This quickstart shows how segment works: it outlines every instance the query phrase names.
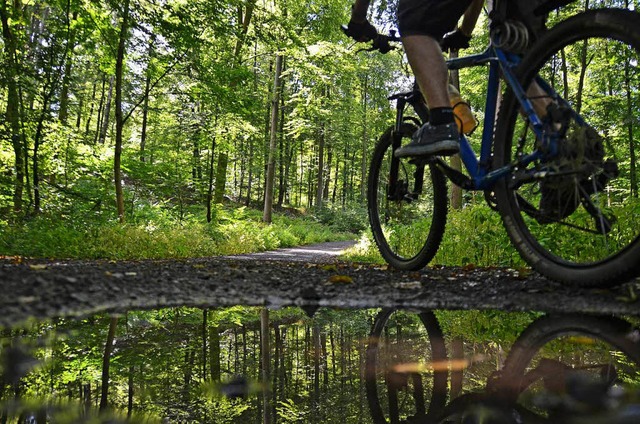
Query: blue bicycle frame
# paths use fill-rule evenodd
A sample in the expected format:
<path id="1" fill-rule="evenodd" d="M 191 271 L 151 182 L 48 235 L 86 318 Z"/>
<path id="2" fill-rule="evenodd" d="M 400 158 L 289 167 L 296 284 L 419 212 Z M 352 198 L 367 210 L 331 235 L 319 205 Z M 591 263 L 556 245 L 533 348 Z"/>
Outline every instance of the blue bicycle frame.
<path id="1" fill-rule="evenodd" d="M 537 137 L 542 140 L 547 155 L 554 156 L 557 151 L 557 138 L 554 134 L 546 135 L 542 121 L 535 112 L 533 105 L 514 73 L 514 69 L 520 61 L 520 57 L 502 50 L 496 47 L 490 46 L 486 51 L 480 54 L 451 59 L 447 61 L 447 67 L 451 70 L 455 70 L 487 64 L 489 65 L 489 72 L 485 111 L 484 123 L 481 144 L 480 157 L 478 158 L 466 137 L 462 134 L 460 142 L 460 154 L 462 161 L 471 178 L 463 188 L 473 190 L 490 190 L 498 180 L 507 176 L 513 171 L 515 164 L 509 164 L 497 169 L 491 169 L 491 158 L 495 127 L 500 77 L 502 77 L 513 91 L 520 105 L 523 112 L 528 118 L 531 126 Z M 538 150 L 518 158 L 517 166 L 525 166 L 541 158 L 542 152 Z M 537 76 L 536 81 L 546 93 L 550 93 L 551 97 L 558 98 L 552 88 Z"/>

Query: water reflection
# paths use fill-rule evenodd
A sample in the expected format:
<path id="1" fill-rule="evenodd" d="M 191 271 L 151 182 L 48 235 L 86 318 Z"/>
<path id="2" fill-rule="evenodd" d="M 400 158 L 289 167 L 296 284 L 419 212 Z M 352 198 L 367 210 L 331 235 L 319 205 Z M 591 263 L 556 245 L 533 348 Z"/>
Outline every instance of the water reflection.
<path id="1" fill-rule="evenodd" d="M 84 320 L 62 319 L 1 331 L 0 356 L 0 423 L 93 422 L 261 423 L 519 423 L 559 422 L 602 423 L 640 422 L 640 337 L 638 317 L 602 317 L 576 314 L 548 316 L 531 313 L 507 313 L 496 311 L 442 311 L 415 313 L 389 310 L 340 311 L 321 308 L 312 318 L 295 308 L 272 311 L 258 308 L 236 307 L 227 309 L 205 310 L 185 308 L 133 312 L 117 317 L 100 315 Z"/>

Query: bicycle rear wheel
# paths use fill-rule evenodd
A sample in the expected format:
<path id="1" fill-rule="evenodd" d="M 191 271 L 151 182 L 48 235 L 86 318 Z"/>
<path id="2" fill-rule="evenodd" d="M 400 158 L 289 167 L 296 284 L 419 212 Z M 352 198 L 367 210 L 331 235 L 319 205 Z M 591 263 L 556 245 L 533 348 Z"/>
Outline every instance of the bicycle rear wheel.
<path id="1" fill-rule="evenodd" d="M 551 279 L 581 286 L 612 286 L 626 281 L 640 273 L 640 200 L 638 196 L 639 171 L 636 162 L 640 125 L 637 117 L 640 109 L 640 73 L 637 67 L 640 55 L 640 14 L 623 10 L 604 9 L 581 13 L 559 24 L 546 33 L 524 58 L 517 71 L 519 79 L 533 103 L 543 107 L 550 106 L 557 109 L 542 119 L 548 133 L 567 131 L 559 143 L 559 153 L 552 157 L 536 137 L 511 90 L 505 95 L 497 125 L 495 159 L 498 167 L 517 162 L 524 155 L 538 151 L 542 156 L 528 165 L 517 165 L 509 180 L 498 183 L 495 189 L 499 210 L 510 238 L 525 260 L 535 269 Z"/>
<path id="2" fill-rule="evenodd" d="M 602 371 L 615 370 L 628 381 L 636 381 L 639 373 L 637 367 L 640 363 L 640 343 L 635 336 L 639 330 L 628 322 L 616 317 L 593 316 L 582 314 L 551 314 L 537 319 L 518 338 L 509 352 L 498 380 L 493 383 L 492 390 L 498 390 L 503 397 L 515 402 L 525 390 L 535 390 L 540 380 L 548 379 L 562 385 L 568 372 L 594 372 L 606 376 Z M 579 352 L 586 350 L 590 353 L 581 357 Z M 579 363 L 571 363 L 580 357 Z"/>
<path id="3" fill-rule="evenodd" d="M 415 125 L 404 123 L 400 134 L 396 134 L 394 148 L 394 132 L 392 127 L 383 134 L 375 148 L 370 167 L 367 198 L 369 219 L 374 239 L 383 258 L 393 267 L 403 270 L 417 270 L 426 266 L 436 253 L 443 235 L 446 222 L 447 206 L 447 190 L 445 177 L 435 166 L 423 160 L 394 158 L 393 152 L 404 141 L 408 141 L 417 129 Z"/>

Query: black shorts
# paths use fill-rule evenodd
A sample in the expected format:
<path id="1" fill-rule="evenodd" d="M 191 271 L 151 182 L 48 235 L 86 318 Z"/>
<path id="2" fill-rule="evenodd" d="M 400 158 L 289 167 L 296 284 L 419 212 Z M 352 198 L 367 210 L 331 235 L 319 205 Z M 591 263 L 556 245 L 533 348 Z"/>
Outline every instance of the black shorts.
<path id="1" fill-rule="evenodd" d="M 401 36 L 418 35 L 427 35 L 439 40 L 448 32 L 454 30 L 458 21 L 473 0 L 400 0 L 397 13 L 399 24 L 399 31 Z"/>

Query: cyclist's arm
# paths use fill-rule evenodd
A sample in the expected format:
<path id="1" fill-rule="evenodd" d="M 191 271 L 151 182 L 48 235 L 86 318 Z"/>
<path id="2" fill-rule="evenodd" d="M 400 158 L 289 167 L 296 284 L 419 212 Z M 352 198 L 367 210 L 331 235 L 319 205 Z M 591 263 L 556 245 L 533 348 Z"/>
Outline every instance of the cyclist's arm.
<path id="1" fill-rule="evenodd" d="M 351 21 L 357 23 L 364 23 L 367 19 L 367 12 L 370 4 L 370 0 L 355 0 L 355 1 L 352 7 L 351 17 Z"/>
<path id="2" fill-rule="evenodd" d="M 473 0 L 472 2 L 463 15 L 463 19 L 459 29 L 466 37 L 471 37 L 472 33 L 474 29 L 484 4 L 484 0 Z"/>

